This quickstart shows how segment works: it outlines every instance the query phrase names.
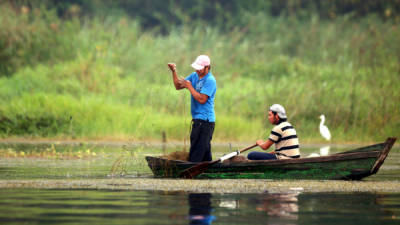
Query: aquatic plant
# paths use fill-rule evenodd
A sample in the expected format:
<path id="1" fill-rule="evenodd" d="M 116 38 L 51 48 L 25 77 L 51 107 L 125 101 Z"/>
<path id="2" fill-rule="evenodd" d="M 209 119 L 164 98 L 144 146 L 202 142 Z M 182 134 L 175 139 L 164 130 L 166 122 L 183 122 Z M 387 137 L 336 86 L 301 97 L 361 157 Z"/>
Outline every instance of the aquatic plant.
<path id="1" fill-rule="evenodd" d="M 57 150 L 56 145 L 52 144 L 51 146 L 44 149 L 37 149 L 19 150 L 12 148 L 0 149 L 0 157 L 5 158 L 35 158 L 58 159 L 86 159 L 96 157 L 99 155 L 90 148 L 87 148 L 82 150 L 74 151 L 71 150 L 67 151 Z"/>

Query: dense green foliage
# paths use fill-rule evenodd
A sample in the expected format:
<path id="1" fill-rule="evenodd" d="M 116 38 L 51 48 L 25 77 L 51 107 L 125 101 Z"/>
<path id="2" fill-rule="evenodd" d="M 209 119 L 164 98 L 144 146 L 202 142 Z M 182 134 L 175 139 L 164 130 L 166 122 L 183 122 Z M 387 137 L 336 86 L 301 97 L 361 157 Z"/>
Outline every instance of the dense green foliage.
<path id="1" fill-rule="evenodd" d="M 286 13 L 274 14 L 254 10 L 261 1 L 254 1 L 254 5 L 233 5 L 241 11 L 213 18 L 212 23 L 203 19 L 191 19 L 199 9 L 187 6 L 188 1 L 168 1 L 179 6 L 173 12 L 171 6 L 166 7 L 172 15 L 170 25 L 154 23 L 151 29 L 146 27 L 142 16 L 137 18 L 122 10 L 133 7 L 141 1 L 116 1 L 109 14 L 94 7 L 87 4 L 97 1 L 68 1 L 76 4 L 57 5 L 57 1 L 47 1 L 53 4 L 36 6 L 28 1 L 19 1 L 17 7 L 8 2 L 0 4 L 0 135 L 4 137 L 17 136 L 34 137 L 81 138 L 104 138 L 138 140 L 160 140 L 162 131 L 166 132 L 168 139 L 181 140 L 188 135 L 190 124 L 190 97 L 187 91 L 175 91 L 166 63 L 175 62 L 178 66 L 178 75 L 185 76 L 191 72 L 190 63 L 201 53 L 210 54 L 212 61 L 212 72 L 216 76 L 218 87 L 216 99 L 217 126 L 214 138 L 220 141 L 253 141 L 259 138 L 265 138 L 271 126 L 265 122 L 266 106 L 279 102 L 286 107 L 290 120 L 297 129 L 301 140 L 322 141 L 318 133 L 319 115 L 325 113 L 334 141 L 349 141 L 382 140 L 387 136 L 398 136 L 400 129 L 400 95 L 399 90 L 400 26 L 393 7 L 390 16 L 380 16 L 380 11 L 355 18 L 346 14 L 327 18 L 317 13 L 310 13 L 303 7 L 301 16 L 291 16 Z M 214 1 L 220 4 L 220 10 L 224 11 L 225 1 Z M 163 10 L 152 12 L 152 17 Z M 89 16 L 84 16 L 82 11 L 89 12 Z M 173 22 L 175 17 L 184 19 Z M 139 14 L 147 11 L 136 10 Z"/>

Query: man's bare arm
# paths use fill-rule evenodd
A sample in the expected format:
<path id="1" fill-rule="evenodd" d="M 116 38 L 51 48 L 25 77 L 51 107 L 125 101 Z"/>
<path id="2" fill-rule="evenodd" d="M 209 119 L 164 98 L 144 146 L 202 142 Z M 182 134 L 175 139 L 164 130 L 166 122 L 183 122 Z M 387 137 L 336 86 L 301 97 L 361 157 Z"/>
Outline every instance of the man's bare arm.
<path id="1" fill-rule="evenodd" d="M 190 81 L 186 80 L 185 80 L 181 83 L 183 86 L 183 87 L 187 88 L 195 100 L 199 102 L 201 104 L 205 104 L 208 99 L 209 96 L 206 95 L 198 92 L 195 90 Z"/>
<path id="2" fill-rule="evenodd" d="M 169 67 L 172 73 L 172 74 L 174 85 L 177 91 L 178 90 L 182 89 L 185 87 L 181 84 L 185 81 L 184 80 L 183 78 L 179 78 L 177 74 L 176 67 L 177 66 L 173 63 L 168 63 L 168 67 Z"/>
<path id="3" fill-rule="evenodd" d="M 274 144 L 271 140 L 267 139 L 266 141 L 260 140 L 259 140 L 255 143 L 263 149 L 263 150 L 267 150 L 270 146 Z M 273 152 L 269 152 L 271 153 L 275 153 L 274 150 Z"/>

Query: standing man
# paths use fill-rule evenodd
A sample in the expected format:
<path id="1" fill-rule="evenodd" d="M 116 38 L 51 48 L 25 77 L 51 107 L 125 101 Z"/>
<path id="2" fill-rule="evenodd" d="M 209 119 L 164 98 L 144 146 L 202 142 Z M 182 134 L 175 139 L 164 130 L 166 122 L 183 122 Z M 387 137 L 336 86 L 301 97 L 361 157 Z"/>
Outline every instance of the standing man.
<path id="1" fill-rule="evenodd" d="M 201 55 L 190 65 L 196 70 L 184 79 L 177 76 L 176 65 L 173 63 L 169 63 L 168 66 L 172 73 L 173 80 L 176 90 L 180 90 L 186 88 L 191 94 L 191 103 L 192 127 L 190 137 L 190 144 L 191 142 L 189 157 L 189 161 L 193 162 L 210 161 L 212 160 L 211 147 L 211 143 L 213 132 L 214 132 L 215 122 L 214 99 L 217 88 L 216 81 L 211 72 L 210 59 L 207 55 Z"/>

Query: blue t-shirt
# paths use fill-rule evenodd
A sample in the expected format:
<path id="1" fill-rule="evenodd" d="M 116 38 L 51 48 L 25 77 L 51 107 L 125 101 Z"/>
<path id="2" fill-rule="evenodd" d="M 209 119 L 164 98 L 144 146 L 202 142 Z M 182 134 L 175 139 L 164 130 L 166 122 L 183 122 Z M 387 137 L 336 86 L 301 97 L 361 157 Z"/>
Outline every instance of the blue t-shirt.
<path id="1" fill-rule="evenodd" d="M 185 79 L 191 82 L 195 90 L 200 93 L 208 96 L 207 101 L 203 104 L 202 104 L 195 100 L 193 96 L 191 96 L 191 113 L 193 119 L 200 119 L 205 120 L 211 122 L 215 122 L 214 99 L 217 88 L 216 81 L 214 77 L 211 72 L 210 72 L 201 79 L 199 79 L 198 73 L 194 72 L 187 77 Z"/>

